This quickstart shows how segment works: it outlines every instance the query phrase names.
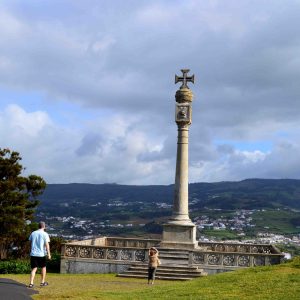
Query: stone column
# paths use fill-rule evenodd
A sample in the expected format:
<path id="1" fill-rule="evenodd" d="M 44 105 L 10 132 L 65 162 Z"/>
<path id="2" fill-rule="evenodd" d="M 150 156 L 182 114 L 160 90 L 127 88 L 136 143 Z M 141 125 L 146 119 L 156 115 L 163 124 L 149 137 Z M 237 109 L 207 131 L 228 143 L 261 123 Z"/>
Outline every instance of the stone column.
<path id="1" fill-rule="evenodd" d="M 176 92 L 176 103 L 177 101 L 175 119 L 178 127 L 177 150 L 176 170 L 175 177 L 175 192 L 173 206 L 173 213 L 170 221 L 177 224 L 181 224 L 192 223 L 189 217 L 188 208 L 188 142 L 189 126 L 191 123 L 191 114 L 192 112 L 190 102 L 191 104 L 193 96 L 192 91 L 186 88 L 182 88 Z"/>
<path id="2" fill-rule="evenodd" d="M 161 243 L 161 247 L 184 248 L 194 248 L 197 246 L 196 237 L 196 227 L 189 218 L 188 207 L 188 137 L 189 129 L 192 119 L 192 110 L 191 103 L 193 99 L 193 94 L 187 85 L 188 81 L 194 82 L 194 76 L 190 77 L 186 77 L 189 70 L 183 69 L 183 77 L 175 77 L 175 83 L 182 80 L 183 84 L 177 92 L 175 96 L 176 100 L 175 120 L 178 127 L 177 152 L 175 183 L 175 191 L 172 216 L 167 223 L 163 225 L 163 238 Z"/>

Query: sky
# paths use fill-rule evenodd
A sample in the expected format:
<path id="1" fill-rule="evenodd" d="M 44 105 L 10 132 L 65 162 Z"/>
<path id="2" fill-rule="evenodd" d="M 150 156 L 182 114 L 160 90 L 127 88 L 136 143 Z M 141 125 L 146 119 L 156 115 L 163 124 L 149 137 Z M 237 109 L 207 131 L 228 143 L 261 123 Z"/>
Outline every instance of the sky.
<path id="1" fill-rule="evenodd" d="M 174 119 L 175 93 L 179 86 L 174 84 L 175 74 L 180 75 L 180 70 L 187 68 L 195 75 L 195 84 L 189 84 L 194 94 L 193 109 L 193 120 L 189 133 L 189 182 L 209 182 L 242 180 L 248 178 L 300 178 L 300 34 L 300 0 L 234 0 L 160 0 L 116 0 L 112 1 L 96 0 L 2 0 L 0 4 L 0 146 L 20 153 L 25 175 L 34 174 L 41 176 L 49 183 L 112 183 L 136 185 L 173 184 L 175 177 L 177 127 Z"/>

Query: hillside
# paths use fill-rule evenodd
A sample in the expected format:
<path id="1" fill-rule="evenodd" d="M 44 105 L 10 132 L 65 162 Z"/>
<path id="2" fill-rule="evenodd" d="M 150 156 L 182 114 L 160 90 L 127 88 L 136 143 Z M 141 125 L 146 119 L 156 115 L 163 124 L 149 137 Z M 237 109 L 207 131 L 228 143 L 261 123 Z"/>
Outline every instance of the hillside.
<path id="1" fill-rule="evenodd" d="M 161 224 L 166 221 L 172 213 L 172 206 L 174 185 L 132 186 L 113 184 L 49 184 L 41 199 L 41 204 L 38 208 L 37 214 L 38 218 L 46 220 L 53 233 L 72 238 L 77 238 L 100 234 L 117 235 L 128 235 L 160 234 L 162 230 Z M 300 180 L 279 180 L 249 179 L 238 182 L 194 183 L 189 185 L 189 203 L 190 217 L 199 224 L 205 223 L 214 226 L 225 226 L 227 230 L 217 231 L 207 228 L 203 229 L 199 235 L 213 236 L 221 238 L 236 238 L 238 234 L 243 233 L 247 236 L 254 236 L 259 232 L 268 232 L 284 234 L 296 234 L 300 232 Z M 242 213 L 241 210 L 253 211 L 250 213 Z"/>
<path id="2" fill-rule="evenodd" d="M 294 180 L 288 179 L 280 180 L 258 179 L 249 179 L 237 182 L 200 183 L 193 183 L 189 185 L 190 203 L 190 207 L 200 209 L 206 207 L 210 208 L 231 209 L 287 208 L 296 209 L 300 209 L 300 180 Z M 81 204 L 90 205 L 95 205 L 100 202 L 103 207 L 110 203 L 118 201 L 130 204 L 138 203 L 149 204 L 153 202 L 172 204 L 174 185 L 135 186 L 112 184 L 49 184 L 41 198 L 41 209 L 55 207 L 56 211 L 58 206 L 63 210 L 62 203 L 68 204 L 68 212 Z"/>

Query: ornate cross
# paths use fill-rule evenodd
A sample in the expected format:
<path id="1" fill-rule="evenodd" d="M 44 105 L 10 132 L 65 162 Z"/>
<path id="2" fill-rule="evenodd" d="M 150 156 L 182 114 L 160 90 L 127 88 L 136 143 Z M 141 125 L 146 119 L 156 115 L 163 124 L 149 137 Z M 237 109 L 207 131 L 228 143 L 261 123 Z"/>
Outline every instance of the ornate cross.
<path id="1" fill-rule="evenodd" d="M 194 75 L 191 76 L 187 76 L 187 73 L 191 70 L 187 69 L 183 69 L 180 71 L 184 74 L 183 75 L 182 77 L 177 77 L 179 76 L 175 75 L 175 84 L 179 82 L 182 82 L 182 86 L 181 84 L 180 88 L 190 88 L 187 86 L 187 82 L 191 82 L 194 83 Z"/>

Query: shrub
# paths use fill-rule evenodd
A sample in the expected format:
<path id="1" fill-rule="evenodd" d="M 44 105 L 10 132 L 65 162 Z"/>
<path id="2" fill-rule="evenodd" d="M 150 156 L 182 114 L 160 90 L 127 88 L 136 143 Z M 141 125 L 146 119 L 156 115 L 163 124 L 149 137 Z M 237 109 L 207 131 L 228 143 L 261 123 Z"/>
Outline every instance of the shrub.
<path id="1" fill-rule="evenodd" d="M 0 263 L 0 274 L 29 274 L 31 271 L 30 261 L 28 260 L 1 260 Z M 47 272 L 58 273 L 60 272 L 60 255 L 56 253 L 55 253 L 53 254 L 52 255 L 52 259 L 47 261 Z M 40 271 L 40 269 L 37 270 Z"/>
<path id="2" fill-rule="evenodd" d="M 294 267 L 296 268 L 300 268 L 300 256 L 295 256 L 297 257 L 294 257 L 290 264 Z"/>
<path id="3" fill-rule="evenodd" d="M 31 270 L 29 261 L 27 260 L 4 260 L 0 261 L 0 274 L 26 274 L 30 273 Z"/>
<path id="4" fill-rule="evenodd" d="M 47 263 L 47 271 L 50 272 L 55 273 L 59 273 L 60 271 L 60 263 L 61 255 L 57 253 L 54 253 L 50 256 L 52 256 L 51 260 L 48 260 Z"/>

